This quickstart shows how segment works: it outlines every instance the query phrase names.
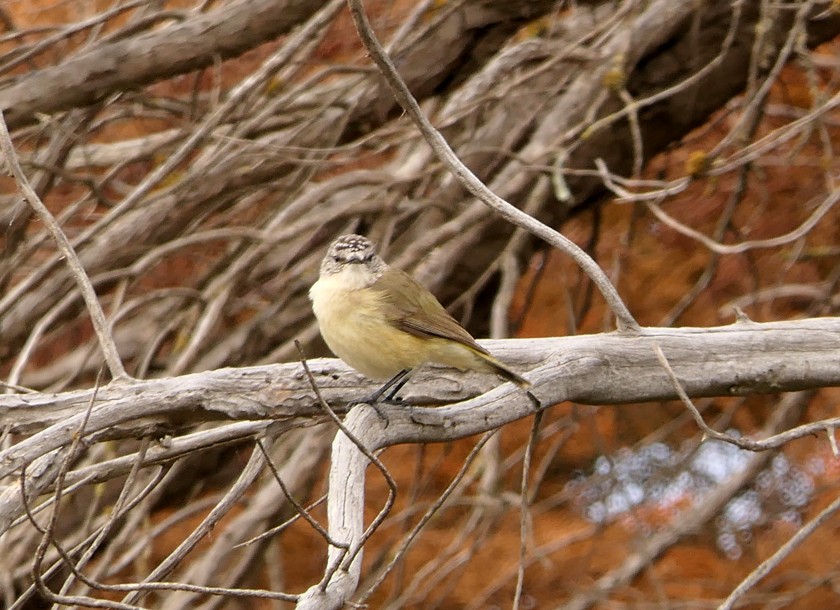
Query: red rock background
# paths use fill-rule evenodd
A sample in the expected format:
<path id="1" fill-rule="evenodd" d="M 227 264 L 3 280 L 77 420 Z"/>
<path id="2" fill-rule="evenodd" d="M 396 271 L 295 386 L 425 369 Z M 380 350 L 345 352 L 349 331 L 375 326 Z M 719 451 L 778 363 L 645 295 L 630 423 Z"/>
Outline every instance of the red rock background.
<path id="1" fill-rule="evenodd" d="M 677 509 L 686 507 L 693 498 L 679 498 L 673 506 L 643 506 L 608 524 L 596 525 L 583 518 L 582 507 L 568 492 L 569 481 L 590 475 L 597 457 L 636 447 L 669 425 L 662 442 L 675 446 L 699 434 L 681 405 L 668 403 L 595 407 L 561 404 L 548 411 L 541 427 L 558 429 L 537 445 L 533 463 L 544 465 L 532 512 L 529 550 L 546 547 L 527 570 L 522 608 L 554 608 L 623 562 L 657 528 L 667 528 Z M 424 579 L 428 589 L 405 601 L 404 608 L 493 608 L 510 606 L 516 580 L 520 539 L 518 503 L 522 450 L 529 437 L 532 421 L 520 421 L 501 430 L 501 457 L 509 461 L 496 495 L 487 497 L 475 532 L 467 531 L 468 516 L 478 514 L 475 504 L 456 502 L 433 519 L 416 540 L 404 562 L 369 601 L 372 608 L 384 607 L 425 567 L 452 546 L 462 553 L 440 580 Z M 613 278 L 630 309 L 643 325 L 661 325 L 701 276 L 713 257 L 702 245 L 656 220 L 643 206 L 606 199 L 598 207 L 579 214 L 560 227 L 565 235 L 586 246 Z M 710 527 L 670 548 L 636 579 L 598 607 L 704 607 L 715 604 L 794 533 L 798 526 L 777 518 L 753 530 L 740 559 L 728 559 L 717 546 Z M 801 240 L 781 247 L 721 256 L 712 280 L 673 323 L 683 326 L 713 326 L 734 321 L 730 303 L 781 286 L 819 283 L 837 275 L 840 216 L 833 209 Z M 786 234 L 807 219 L 824 188 L 825 170 L 837 172 L 837 159 L 825 155 L 826 144 L 816 132 L 805 140 L 795 139 L 759 159 L 724 239 L 728 244 Z M 525 271 L 510 316 L 520 338 L 600 332 L 611 328 L 604 305 L 570 260 L 555 252 L 537 252 Z M 392 447 L 382 458 L 401 488 L 392 517 L 374 536 L 364 558 L 368 567 L 387 560 L 394 537 L 410 528 L 458 472 L 477 439 L 465 439 L 452 444 Z M 762 583 L 762 592 L 772 596 L 791 595 L 788 608 L 826 608 L 838 605 L 836 563 L 839 521 L 833 518 Z M 666 201 L 667 214 L 710 236 L 737 184 L 733 173 L 717 178 L 700 175 L 685 192 Z M 674 179 L 690 172 L 692 160 L 714 147 L 740 115 L 723 109 L 710 122 L 646 165 L 644 176 L 650 179 Z M 287 591 L 301 591 L 321 577 L 325 546 L 306 524 L 297 523 L 278 542 Z M 791 442 L 783 451 L 792 464 L 822 463 L 812 500 L 801 512 L 802 521 L 812 517 L 836 497 L 837 464 L 824 437 Z M 810 106 L 815 92 L 799 67 L 789 66 L 772 91 L 768 113 L 759 126 L 757 138 L 788 121 L 786 114 Z M 745 399 L 710 399 L 702 402 L 707 422 L 726 415 L 745 434 L 758 429 L 777 406 L 778 396 L 756 396 Z M 73 21 L 108 2 L 7 1 L 6 8 L 23 25 Z M 807 297 L 787 296 L 742 304 L 743 310 L 756 322 L 828 313 Z M 174 284 L 213 257 L 205 249 L 159 266 L 154 276 L 156 285 Z M 359 47 L 352 24 L 345 15 L 319 53 L 324 61 L 345 57 Z M 156 537 L 146 558 L 150 566 L 165 557 L 204 515 L 199 514 Z M 801 420 L 837 417 L 840 389 L 830 388 L 816 392 Z M 134 122 L 103 130 L 97 137 L 101 141 L 150 133 L 161 127 L 153 122 Z M 75 343 L 91 331 L 82 319 L 73 330 L 39 353 L 35 365 L 61 356 L 62 342 Z M 224 65 L 232 80 L 258 63 L 272 49 L 271 44 Z M 384 500 L 387 487 L 372 469 L 369 475 L 369 518 L 373 518 Z M 54 191 L 47 204 L 57 213 L 79 193 L 66 185 Z M 840 147 L 839 112 L 826 117 L 825 133 L 831 147 Z M 818 65 L 836 62 L 839 46 L 831 42 L 813 53 Z M 834 70 L 825 68 L 817 92 L 828 95 L 835 93 Z M 176 78 L 156 86 L 171 91 L 196 86 L 192 78 Z M 412 3 L 374 2 L 375 11 L 399 13 Z M 250 608 L 280 607 L 260 600 L 247 604 Z M 148 169 L 126 167 L 125 178 Z M 155 522 L 167 518 L 169 509 L 155 514 Z M 52 57 L 37 57 L 34 64 L 49 63 Z M 324 492 L 323 484 L 313 490 L 312 499 Z M 757 600 L 749 608 L 770 607 Z"/>

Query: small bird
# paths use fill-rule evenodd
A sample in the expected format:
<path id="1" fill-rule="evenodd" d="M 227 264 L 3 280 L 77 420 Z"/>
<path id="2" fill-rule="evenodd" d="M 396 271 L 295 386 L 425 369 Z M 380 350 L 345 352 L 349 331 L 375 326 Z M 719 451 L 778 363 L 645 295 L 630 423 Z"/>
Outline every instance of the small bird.
<path id="1" fill-rule="evenodd" d="M 346 363 L 369 378 L 389 381 L 365 402 L 376 402 L 389 388 L 394 387 L 385 400 L 392 400 L 412 372 L 425 363 L 436 363 L 459 369 L 495 373 L 523 388 L 530 387 L 530 383 L 510 368 L 493 357 L 451 316 L 431 293 L 404 271 L 390 267 L 377 253 L 374 244 L 362 235 L 348 234 L 339 237 L 331 244 L 321 264 L 319 278 L 310 289 L 309 295 L 323 338 L 331 350 Z"/>

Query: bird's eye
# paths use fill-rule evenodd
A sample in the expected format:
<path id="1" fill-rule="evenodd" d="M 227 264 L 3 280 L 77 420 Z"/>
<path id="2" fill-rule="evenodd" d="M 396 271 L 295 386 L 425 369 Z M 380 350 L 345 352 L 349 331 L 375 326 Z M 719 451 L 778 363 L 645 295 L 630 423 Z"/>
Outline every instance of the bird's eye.
<path id="1" fill-rule="evenodd" d="M 337 255 L 333 255 L 331 259 L 335 262 L 341 262 L 341 257 Z"/>

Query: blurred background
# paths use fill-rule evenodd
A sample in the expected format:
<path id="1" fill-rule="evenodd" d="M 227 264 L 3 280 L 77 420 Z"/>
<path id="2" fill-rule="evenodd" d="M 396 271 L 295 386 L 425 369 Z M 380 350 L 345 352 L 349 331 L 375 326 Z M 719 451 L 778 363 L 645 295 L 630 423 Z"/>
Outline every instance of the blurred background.
<path id="1" fill-rule="evenodd" d="M 362 232 L 378 242 L 386 260 L 415 274 L 476 337 L 544 337 L 610 331 L 614 322 L 594 287 L 570 260 L 508 224 L 470 196 L 436 159 L 397 104 L 362 48 L 344 1 L 5 0 L 0 7 L 0 103 L 24 173 L 74 245 L 105 309 L 126 370 L 137 378 L 167 377 L 225 367 L 296 361 L 298 339 L 311 357 L 327 355 L 305 295 L 328 243 L 341 232 Z M 837 315 L 840 260 L 836 146 L 840 145 L 840 13 L 833 1 L 737 2 L 478 0 L 409 2 L 376 0 L 365 4 L 373 24 L 422 107 L 465 163 L 499 195 L 573 239 L 600 263 L 641 325 L 710 327 L 732 323 L 739 308 L 756 322 Z M 359 598 L 375 608 L 471 609 L 520 608 L 715 608 L 744 577 L 837 496 L 837 461 L 826 438 L 798 440 L 775 452 L 753 453 L 703 438 L 681 403 L 598 406 L 563 403 L 545 412 L 527 480 L 528 516 L 524 538 L 520 522 L 523 461 L 532 421 L 505 426 L 476 453 L 477 437 L 447 444 L 391 447 L 381 457 L 399 486 L 395 509 L 368 543 Z M 0 604 L 9 609 L 51 606 L 32 586 L 35 559 L 51 590 L 99 599 L 124 600 L 125 591 L 102 591 L 74 576 L 55 546 L 66 548 L 82 572 L 104 584 L 135 583 L 150 575 L 215 507 L 224 513 L 211 533 L 161 580 L 298 593 L 322 578 L 326 543 L 303 519 L 248 547 L 234 547 L 296 514 L 268 469 L 255 478 L 235 503 L 219 506 L 254 452 L 253 439 L 189 452 L 165 464 L 66 490 L 49 549 L 37 550 L 43 535 L 23 516 L 0 537 Z M 12 177 L 0 176 L 0 380 L 6 393 L 57 392 L 93 386 L 103 362 L 83 301 L 47 230 L 21 199 Z M 830 520 L 743 599 L 748 608 L 831 608 L 840 597 L 837 518 Z M 700 399 L 695 402 L 712 428 L 738 436 L 765 435 L 838 414 L 838 390 L 829 388 L 792 394 Z M 307 505 L 325 494 L 332 426 L 301 423 L 266 443 L 272 461 L 295 498 Z M 157 590 L 130 602 L 153 608 L 288 608 L 289 601 Z M 71 466 L 76 470 L 143 450 L 144 439 L 92 442 Z M 371 468 L 367 487 L 371 520 L 387 496 L 386 482 Z M 26 439 L 24 434 L 6 432 L 4 450 Z M 414 538 L 413 529 L 430 509 L 435 513 Z M 457 476 L 460 480 L 440 506 L 435 504 Z M 120 493 L 137 500 L 114 508 Z M 311 512 L 325 524 L 323 503 Z"/>

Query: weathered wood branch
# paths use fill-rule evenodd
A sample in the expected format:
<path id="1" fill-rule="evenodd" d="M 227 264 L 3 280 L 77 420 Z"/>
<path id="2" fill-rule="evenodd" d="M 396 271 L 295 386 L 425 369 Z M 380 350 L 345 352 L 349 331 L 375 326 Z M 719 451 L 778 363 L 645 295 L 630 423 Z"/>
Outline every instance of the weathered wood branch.
<path id="1" fill-rule="evenodd" d="M 393 56 L 403 78 L 422 101 L 439 95 L 444 105 L 429 112 L 459 156 L 496 193 L 518 206 L 533 200 L 534 216 L 556 228 L 573 208 L 581 208 L 604 190 L 599 176 L 574 174 L 592 172 L 594 159 L 603 159 L 613 173 L 631 170 L 634 151 L 627 114 L 580 135 L 601 118 L 628 106 L 604 81 L 614 71 L 633 99 L 646 159 L 694 127 L 743 88 L 748 77 L 758 12 L 750 2 L 736 15 L 730 2 L 709 2 L 702 6 L 659 1 L 614 15 L 613 2 L 588 2 L 555 18 L 555 30 L 541 38 L 512 41 L 488 61 L 474 59 L 479 47 L 487 51 L 489 31 L 551 9 L 542 3 L 465 2 L 394 46 Z M 240 221 L 244 214 L 223 217 L 256 193 L 272 198 L 284 225 L 275 242 L 253 244 L 241 247 L 240 258 L 229 262 L 228 302 L 215 305 L 224 314 L 245 294 L 252 279 L 233 267 L 254 268 L 253 260 L 261 260 L 267 277 L 275 277 L 290 264 L 286 252 L 311 252 L 333 235 L 329 230 L 361 216 L 386 224 L 392 200 L 405 207 L 392 233 L 400 267 L 412 268 L 432 249 L 416 275 L 445 302 L 453 301 L 489 267 L 512 230 L 502 221 L 491 219 L 482 205 L 465 198 L 463 190 L 440 170 L 404 121 L 387 122 L 396 104 L 375 72 L 352 72 L 298 87 L 291 82 L 282 95 L 265 95 L 266 83 L 230 112 L 235 122 L 225 122 L 209 134 L 195 167 L 174 173 L 170 185 L 147 195 L 127 210 L 114 200 L 105 214 L 85 230 L 91 236 L 76 247 L 90 276 L 111 277 L 96 286 L 105 295 L 118 277 L 135 282 L 147 269 L 133 266 L 152 250 L 204 227 L 197 219 L 222 226 Z M 8 270 L 31 268 L 29 276 L 0 295 L 0 359 L 16 355 L 34 327 L 74 285 L 56 259 L 26 261 L 24 248 L 19 260 L 9 253 Z M 366 145 L 342 152 L 349 166 L 370 147 L 387 150 L 392 140 L 406 142 L 392 163 L 383 167 L 381 179 L 363 184 L 357 171 L 311 183 L 310 157 L 299 161 L 280 151 L 329 150 L 361 134 Z M 274 346 L 289 342 L 298 320 L 263 328 L 242 328 L 247 339 L 269 333 L 264 342 L 232 347 L 226 338 L 214 337 L 220 348 L 205 366 L 259 361 Z M 283 309 L 293 312 L 307 307 L 301 274 L 314 273 L 315 256 L 285 282 Z M 840 18 L 829 14 L 805 22 L 808 45 L 816 45 L 840 31 Z M 769 61 L 790 29 L 793 11 L 785 10 L 765 33 L 773 43 L 761 57 Z M 563 174 L 571 198 L 562 202 L 546 183 Z M 189 139 L 191 126 L 181 136 L 159 142 L 158 156 L 171 154 L 171 146 Z M 486 335 L 484 304 L 475 307 L 473 333 Z M 182 303 L 172 299 L 163 318 L 172 321 Z M 403 132 L 399 139 L 371 132 L 382 126 Z M 136 319 L 142 329 L 157 323 L 149 311 Z M 81 303 L 70 302 L 59 319 L 71 318 Z M 189 359 L 182 359 L 168 371 L 189 370 Z M 204 275 L 189 285 L 212 286 L 214 281 Z M 208 303 L 219 297 L 201 288 Z M 240 138 L 220 144 L 216 136 Z M 530 248 L 522 247 L 516 255 L 526 257 Z M 177 249 L 161 258 L 177 257 Z"/>
<path id="2" fill-rule="evenodd" d="M 840 384 L 840 318 L 827 318 L 788 323 L 756 324 L 748 322 L 710 329 L 645 329 L 638 336 L 604 335 L 573 338 L 562 350 L 543 352 L 545 363 L 527 376 L 536 384 L 532 392 L 544 405 L 565 399 L 581 402 L 621 403 L 673 397 L 674 388 L 654 355 L 654 346 L 659 344 L 689 395 L 730 395 L 781 391 L 782 386 L 798 385 L 814 373 L 826 385 Z M 405 442 L 432 442 L 479 433 L 533 413 L 533 406 L 524 393 L 505 385 L 478 397 L 437 409 L 389 409 L 386 423 L 368 406 L 351 411 L 345 423 L 349 431 L 370 451 Z M 327 573 L 333 575 L 325 588 L 313 586 L 300 598 L 298 609 L 339 609 L 355 591 L 360 578 L 362 557 L 365 474 L 370 461 L 344 433 L 338 433 L 334 441 L 330 477 L 329 516 L 331 537 L 338 542 L 348 544 L 350 551 L 330 546 Z M 764 332 L 787 334 L 783 347 Z M 813 344 L 811 331 L 820 335 Z M 574 345 L 576 339 L 584 339 L 583 343 Z M 788 324 L 790 332 L 780 331 Z"/>
<path id="3" fill-rule="evenodd" d="M 0 106 L 7 114 L 9 128 L 18 127 L 34 120 L 37 114 L 48 113 L 91 104 L 115 92 L 212 65 L 214 58 L 229 59 L 286 33 L 319 8 L 322 3 L 316 0 L 244 0 L 204 13 L 198 13 L 187 19 L 144 34 L 100 45 L 84 53 L 68 58 L 64 63 L 28 74 L 0 92 Z"/>
<path id="4" fill-rule="evenodd" d="M 351 71 L 336 82 L 290 85 L 279 98 L 271 95 L 257 102 L 250 96 L 229 111 L 236 118 L 207 134 L 203 157 L 170 188 L 147 197 L 136 211 L 119 206 L 86 232 L 95 239 L 77 245 L 81 259 L 90 274 L 130 264 L 149 249 L 182 235 L 186 226 L 212 209 L 220 214 L 262 185 L 271 184 L 275 193 L 297 188 L 310 177 L 285 155 L 264 154 L 268 151 L 289 147 L 295 150 L 330 148 L 360 132 L 369 132 L 385 122 L 396 105 L 376 73 Z M 475 69 L 478 63 L 465 60 L 478 44 L 487 55 L 504 42 L 503 37 L 493 45 L 480 43 L 499 29 L 505 31 L 552 8 L 554 2 L 529 0 L 480 2 L 473 0 L 444 11 L 397 48 L 398 62 L 412 88 L 427 97 L 442 81 L 463 79 L 456 72 Z M 121 62 L 120 71 L 136 64 L 161 78 L 187 69 L 193 63 L 217 61 L 212 51 L 204 58 L 197 57 L 206 50 L 207 42 L 190 44 L 191 35 L 213 39 L 221 29 L 244 26 L 224 22 L 224 28 L 206 27 L 191 21 L 161 29 L 179 52 L 161 53 L 151 32 L 141 37 L 152 51 L 143 46 L 109 47 L 130 42 L 110 43 L 55 67 L 32 73 L 10 89 L 0 89 L 0 109 L 8 106 L 7 121 L 13 127 L 26 104 L 13 95 L 35 96 L 55 88 L 45 100 L 33 100 L 34 112 L 41 114 L 67 106 L 62 95 L 78 95 L 97 80 L 92 78 L 79 83 L 66 80 L 75 70 L 110 73 L 114 58 L 133 49 L 140 55 L 136 60 Z M 7 312 L 8 301 L 0 296 L 0 333 L 6 338 L 0 352 L 19 344 L 32 325 L 55 302 L 45 296 L 63 294 L 73 286 L 62 270 L 48 267 L 54 263 L 46 261 L 34 275 L 45 274 L 37 288 L 25 294 L 4 295 L 16 304 Z M 241 9 L 237 18 L 267 19 L 260 2 L 235 4 Z M 237 147 L 245 146 L 251 152 L 226 155 L 224 147 L 215 145 L 216 136 L 239 138 Z M 169 147 L 190 140 L 188 132 L 172 138 L 170 132 L 151 142 L 167 148 L 157 154 L 171 154 Z M 123 83 L 125 76 L 108 83 L 108 94 L 147 83 L 140 73 L 136 82 Z M 153 53 L 156 59 L 172 61 L 158 66 L 145 61 L 143 53 Z M 251 86 L 263 94 L 269 83 Z M 222 8 L 202 18 L 209 19 Z"/>
<path id="5" fill-rule="evenodd" d="M 760 23 L 759 3 L 740 3 L 739 10 L 728 0 L 717 0 L 698 6 L 659 0 L 621 17 L 621 24 L 599 45 L 577 47 L 573 43 L 587 22 L 592 29 L 614 17 L 609 5 L 597 4 L 570 15 L 552 41 L 566 43 L 553 53 L 565 61 L 547 62 L 546 70 L 531 72 L 527 87 L 517 87 L 515 95 L 500 95 L 482 114 L 481 121 L 460 132 L 446 132 L 447 138 L 459 155 L 494 192 L 510 202 L 522 202 L 548 167 L 563 178 L 568 198 L 558 201 L 559 192 L 544 193 L 544 205 L 535 216 L 551 226 L 558 226 L 571 215 L 604 195 L 602 179 L 591 174 L 599 158 L 614 172 L 625 176 L 705 121 L 747 86 L 757 33 L 762 31 L 762 62 L 767 64 L 778 59 L 786 37 L 793 34 L 795 7 L 780 11 L 767 23 Z M 492 260 L 510 229 L 500 219 L 462 240 L 460 254 L 470 252 L 460 271 L 468 277 L 475 277 Z M 809 46 L 816 46 L 840 33 L 840 16 L 817 9 L 804 20 L 804 38 Z M 503 149 L 519 136 L 515 157 L 502 163 L 489 152 L 494 144 Z M 461 287 L 449 277 L 443 299 L 455 298 Z M 534 58 L 522 59 L 517 69 L 527 75 Z M 636 159 L 636 146 L 640 146 L 643 159 Z M 609 115 L 615 118 L 591 127 Z M 632 116 L 639 128 L 635 139 Z"/>
<path id="6" fill-rule="evenodd" d="M 544 406 L 568 400 L 592 404 L 615 404 L 676 398 L 675 391 L 652 350 L 655 343 L 661 347 L 689 396 L 718 396 L 779 392 L 840 385 L 840 318 L 817 318 L 791 322 L 743 323 L 711 328 L 646 328 L 639 334 L 616 333 L 559 338 L 482 341 L 498 357 L 520 370 L 534 383 L 532 392 Z M 154 433 L 156 423 L 166 430 L 213 420 L 252 420 L 318 416 L 322 413 L 299 363 L 266 366 L 224 369 L 176 377 L 128 383 L 113 383 L 96 391 L 94 406 L 87 412 L 95 390 L 83 390 L 54 394 L 33 393 L 0 396 L 0 427 L 10 432 L 33 434 L 0 453 L 0 477 L 13 473 L 22 466 L 68 443 L 88 416 L 83 435 L 98 438 Z M 438 408 L 389 409 L 390 422 L 382 445 L 410 442 L 442 442 L 486 431 L 529 415 L 534 407 L 528 397 L 509 384 L 500 386 L 494 377 L 428 367 L 415 377 L 402 395 L 412 404 L 460 403 Z M 363 398 L 375 385 L 334 359 L 316 359 L 309 364 L 327 402 L 339 410 L 349 402 Z"/>
<path id="7" fill-rule="evenodd" d="M 69 58 L 61 64 L 28 73 L 0 92 L 0 109 L 4 110 L 10 129 L 35 121 L 37 116 L 92 104 L 112 94 L 210 66 L 215 62 L 236 57 L 284 34 L 304 21 L 324 4 L 319 0 L 241 0 L 204 13 L 198 13 L 150 32 L 98 45 L 94 48 Z M 499 0 L 477 2 L 473 0 L 451 10 L 435 36 L 418 38 L 415 45 L 405 50 L 403 60 L 407 74 L 420 91 L 427 94 L 444 78 L 463 54 L 468 52 L 497 27 L 510 33 L 522 20 L 539 16 L 554 5 L 551 0 Z M 380 115 L 395 105 L 378 94 L 370 101 L 381 100 L 374 106 L 361 104 L 360 109 L 367 116 Z M 496 33 L 496 46 L 504 40 Z M 485 54 L 493 50 L 492 46 L 485 45 Z"/>

